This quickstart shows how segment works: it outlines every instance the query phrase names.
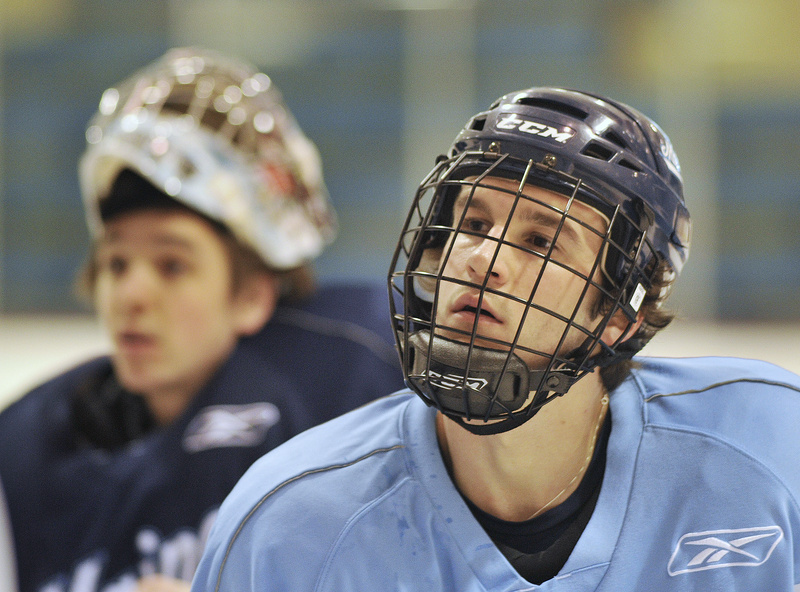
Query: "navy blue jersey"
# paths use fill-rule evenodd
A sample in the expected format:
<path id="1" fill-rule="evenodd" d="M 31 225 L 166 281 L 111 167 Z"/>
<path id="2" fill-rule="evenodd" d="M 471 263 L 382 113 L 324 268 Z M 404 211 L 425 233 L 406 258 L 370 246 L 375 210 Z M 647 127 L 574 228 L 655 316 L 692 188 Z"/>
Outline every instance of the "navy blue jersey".
<path id="1" fill-rule="evenodd" d="M 322 288 L 312 301 L 298 307 L 281 306 L 261 333 L 241 340 L 233 354 L 198 395 L 188 410 L 172 425 L 151 430 L 121 446 L 94 447 L 76 434 L 74 414 L 75 393 L 112 374 L 110 359 L 98 358 L 68 371 L 30 392 L 0 414 L 0 472 L 3 476 L 16 542 L 21 592 L 91 592 L 129 589 L 140 576 L 155 573 L 191 580 L 219 504 L 254 460 L 299 432 L 403 386 L 399 362 L 393 348 L 385 288 L 339 287 Z"/>

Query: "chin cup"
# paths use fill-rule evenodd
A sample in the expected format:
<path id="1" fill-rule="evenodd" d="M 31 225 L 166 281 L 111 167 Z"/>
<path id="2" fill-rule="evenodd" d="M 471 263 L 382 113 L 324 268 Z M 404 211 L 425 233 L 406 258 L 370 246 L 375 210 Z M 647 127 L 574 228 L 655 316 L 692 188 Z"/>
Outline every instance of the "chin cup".
<path id="1" fill-rule="evenodd" d="M 482 420 L 508 419 L 516 414 L 531 417 L 548 398 L 548 393 L 563 395 L 578 378 L 560 371 L 530 370 L 525 362 L 516 354 L 467 344 L 434 335 L 432 343 L 430 332 L 422 330 L 409 335 L 409 372 L 407 378 L 411 387 L 427 402 L 449 416 Z M 533 401 L 523 410 L 532 390 L 537 392 Z"/>

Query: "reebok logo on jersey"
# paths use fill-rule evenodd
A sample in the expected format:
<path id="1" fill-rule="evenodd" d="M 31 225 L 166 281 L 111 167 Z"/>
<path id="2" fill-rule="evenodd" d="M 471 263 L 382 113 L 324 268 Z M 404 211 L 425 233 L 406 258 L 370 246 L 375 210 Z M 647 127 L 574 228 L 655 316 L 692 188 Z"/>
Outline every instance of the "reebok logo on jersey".
<path id="1" fill-rule="evenodd" d="M 264 438 L 268 430 L 280 420 L 280 412 L 274 404 L 264 402 L 244 405 L 226 405 L 212 406 L 202 409 L 189 424 L 184 434 L 183 443 L 184 449 L 191 453 L 214 448 L 240 446 L 253 446 L 259 444 Z"/>
<path id="2" fill-rule="evenodd" d="M 576 134 L 572 129 L 566 128 L 559 130 L 549 125 L 531 120 L 522 119 L 517 115 L 513 113 L 507 113 L 499 115 L 499 120 L 496 125 L 496 129 L 507 130 L 517 130 L 521 132 L 546 138 L 550 138 L 559 143 L 565 143 Z"/>
<path id="3" fill-rule="evenodd" d="M 673 553 L 668 566 L 668 572 L 670 576 L 706 570 L 739 566 L 754 567 L 764 564 L 769 558 L 776 547 L 784 537 L 782 529 L 777 526 L 770 526 L 747 529 L 722 530 L 686 534 L 681 537 Z"/>

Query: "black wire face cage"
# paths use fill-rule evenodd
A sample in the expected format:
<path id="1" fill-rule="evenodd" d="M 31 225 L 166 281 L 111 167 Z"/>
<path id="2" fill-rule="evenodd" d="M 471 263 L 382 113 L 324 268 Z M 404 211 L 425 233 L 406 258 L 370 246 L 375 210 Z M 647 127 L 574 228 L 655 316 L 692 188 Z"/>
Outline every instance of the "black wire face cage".
<path id="1" fill-rule="evenodd" d="M 533 416 L 544 404 L 565 393 L 579 379 L 597 367 L 607 365 L 627 356 L 616 351 L 634 320 L 648 290 L 656 255 L 646 236 L 647 224 L 639 224 L 620 204 L 604 198 L 576 178 L 552 169 L 546 162 L 534 163 L 491 153 L 467 152 L 440 162 L 420 185 L 397 245 L 389 275 L 390 307 L 406 382 L 423 400 L 475 433 L 497 433 L 510 430 Z M 611 322 L 623 326 L 612 344 L 600 340 Z M 480 265 L 469 263 L 473 251 L 480 250 Z M 519 264 L 503 267 L 509 258 Z"/>

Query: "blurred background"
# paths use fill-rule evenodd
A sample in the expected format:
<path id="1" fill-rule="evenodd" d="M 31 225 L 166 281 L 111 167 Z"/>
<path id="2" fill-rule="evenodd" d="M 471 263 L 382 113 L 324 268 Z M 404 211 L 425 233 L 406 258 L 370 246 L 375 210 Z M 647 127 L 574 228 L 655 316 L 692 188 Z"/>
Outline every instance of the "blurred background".
<path id="1" fill-rule="evenodd" d="M 73 296 L 72 281 L 89 247 L 75 171 L 85 128 L 104 90 L 177 45 L 199 45 L 245 57 L 271 76 L 304 130 L 320 147 L 329 190 L 340 217 L 341 235 L 317 265 L 322 281 L 384 279 L 402 219 L 417 184 L 468 118 L 502 94 L 530 86 L 557 85 L 599 92 L 635 106 L 658 121 L 672 139 L 683 167 L 687 201 L 694 223 L 692 254 L 671 303 L 680 318 L 645 350 L 656 355 L 721 354 L 765 358 L 800 372 L 800 9 L 797 0 L 339 0 L 0 0 L 0 405 L 59 368 L 105 349 L 104 336 L 87 309 Z"/>

